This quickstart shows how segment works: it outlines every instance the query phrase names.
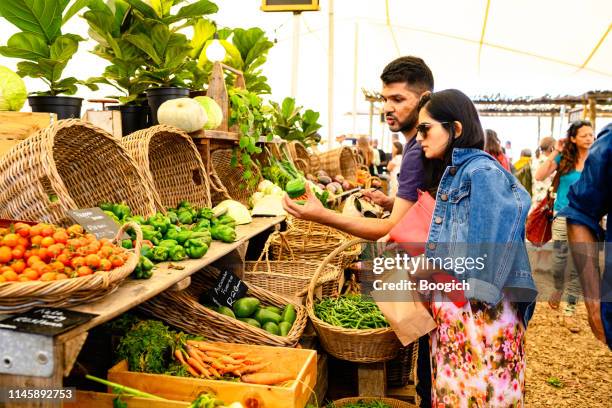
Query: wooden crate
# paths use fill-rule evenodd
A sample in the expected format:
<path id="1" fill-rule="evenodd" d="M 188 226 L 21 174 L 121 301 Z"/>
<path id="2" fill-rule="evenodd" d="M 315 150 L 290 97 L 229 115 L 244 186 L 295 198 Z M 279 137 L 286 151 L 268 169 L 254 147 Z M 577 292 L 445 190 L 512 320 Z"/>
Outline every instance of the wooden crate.
<path id="1" fill-rule="evenodd" d="M 25 139 L 42 128 L 44 128 L 57 121 L 57 114 L 49 113 L 21 112 L 7 112 L 0 112 L 0 139 L 10 139 L 21 140 Z"/>
<path id="2" fill-rule="evenodd" d="M 87 110 L 83 116 L 83 120 L 92 124 L 108 132 L 116 138 L 120 139 L 122 136 L 122 131 L 121 112 L 117 110 L 103 110 L 103 111 Z"/>
<path id="3" fill-rule="evenodd" d="M 131 387 L 172 400 L 191 401 L 202 391 L 212 392 L 218 399 L 228 402 L 239 402 L 246 406 L 264 406 L 268 408 L 304 408 L 310 398 L 317 379 L 317 351 L 311 350 L 224 343 L 213 343 L 231 352 L 245 352 L 252 356 L 256 356 L 272 363 L 270 367 L 266 368 L 262 372 L 280 372 L 289 373 L 297 379 L 288 387 L 255 385 L 235 382 L 200 379 L 130 372 L 126 361 L 122 361 L 108 371 L 108 380 Z"/>
<path id="4" fill-rule="evenodd" d="M 76 390 L 76 400 L 72 402 L 63 402 L 63 408 L 113 408 L 113 401 L 117 395 L 114 394 L 102 393 Z M 126 402 L 129 408 L 186 408 L 189 406 L 189 402 L 179 401 L 173 401 L 169 400 L 165 401 L 159 401 L 151 399 L 122 396 L 121 401 Z"/>
<path id="5" fill-rule="evenodd" d="M 0 139 L 0 157 L 4 156 L 12 147 L 18 144 L 22 140 L 12 139 Z"/>

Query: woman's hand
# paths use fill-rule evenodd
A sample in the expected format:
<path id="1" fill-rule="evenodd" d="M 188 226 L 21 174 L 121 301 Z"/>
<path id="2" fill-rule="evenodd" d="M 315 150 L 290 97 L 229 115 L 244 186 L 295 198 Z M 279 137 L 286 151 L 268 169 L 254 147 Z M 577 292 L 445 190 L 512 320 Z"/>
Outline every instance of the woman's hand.
<path id="1" fill-rule="evenodd" d="M 566 139 L 564 138 L 557 140 L 555 144 L 555 150 L 559 151 L 557 152 L 562 152 L 566 141 Z"/>

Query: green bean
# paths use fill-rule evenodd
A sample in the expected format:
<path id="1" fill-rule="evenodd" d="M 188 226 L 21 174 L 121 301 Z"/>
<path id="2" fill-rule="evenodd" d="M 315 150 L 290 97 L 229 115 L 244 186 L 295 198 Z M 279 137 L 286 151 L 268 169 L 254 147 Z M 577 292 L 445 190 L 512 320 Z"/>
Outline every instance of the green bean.
<path id="1" fill-rule="evenodd" d="M 366 329 L 388 327 L 388 323 L 373 300 L 369 297 L 358 295 L 347 295 L 336 298 L 328 298 L 318 301 L 314 306 L 315 315 L 322 320 L 332 325 L 346 328 L 361 329 Z"/>

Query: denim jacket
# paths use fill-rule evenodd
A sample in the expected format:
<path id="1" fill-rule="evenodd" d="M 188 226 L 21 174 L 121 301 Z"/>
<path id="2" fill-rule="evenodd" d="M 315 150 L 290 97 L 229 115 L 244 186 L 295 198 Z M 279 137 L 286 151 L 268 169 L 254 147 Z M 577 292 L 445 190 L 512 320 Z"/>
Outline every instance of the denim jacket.
<path id="1" fill-rule="evenodd" d="M 503 293 L 512 295 L 510 301 L 523 302 L 522 315 L 525 327 L 532 314 L 537 290 L 531 274 L 531 270 L 525 244 L 525 224 L 531 201 L 529 195 L 514 176 L 503 169 L 497 160 L 482 150 L 455 148 L 452 154 L 452 165 L 446 169 L 439 186 L 425 254 L 429 258 L 456 259 L 481 259 L 481 267 L 470 267 L 448 270 L 458 279 L 469 284 L 469 290 L 465 291 L 466 298 L 483 301 L 495 305 L 502 299 L 502 290 L 508 289 Z"/>

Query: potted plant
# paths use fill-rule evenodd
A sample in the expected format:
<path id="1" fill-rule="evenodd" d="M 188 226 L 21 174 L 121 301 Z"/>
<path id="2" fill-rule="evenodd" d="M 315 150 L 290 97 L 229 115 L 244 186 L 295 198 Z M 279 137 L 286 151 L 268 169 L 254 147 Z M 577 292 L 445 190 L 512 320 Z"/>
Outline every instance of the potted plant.
<path id="1" fill-rule="evenodd" d="M 108 107 L 121 111 L 123 136 L 150 126 L 150 112 L 145 93 L 150 85 L 139 76 L 139 70 L 144 66 L 146 56 L 141 50 L 130 43 L 126 38 L 134 30 L 132 8 L 125 0 L 116 0 L 107 4 L 101 3 L 90 3 L 89 8 L 82 16 L 88 23 L 90 37 L 97 42 L 92 53 L 110 62 L 100 77 L 93 77 L 88 79 L 87 83 L 103 84 L 111 86 L 118 90 L 122 95 L 109 95 L 121 101 L 121 105 Z"/>
<path id="2" fill-rule="evenodd" d="M 134 19 L 131 32 L 124 38 L 145 55 L 143 68 L 138 73 L 139 79 L 150 86 L 146 92 L 154 124 L 157 123 L 157 108 L 166 100 L 189 96 L 189 89 L 185 87 L 185 80 L 192 76 L 191 72 L 186 69 L 188 62 L 187 58 L 191 49 L 190 42 L 184 34 L 177 32 L 182 29 L 193 25 L 201 16 L 217 12 L 218 8 L 215 4 L 207 0 L 200 0 L 180 8 L 174 15 L 171 8 L 183 0 L 161 0 L 154 2 L 152 6 L 140 0 L 125 0 L 132 6 Z"/>
<path id="3" fill-rule="evenodd" d="M 281 104 L 271 101 L 273 120 L 274 125 L 273 128 L 274 134 L 288 141 L 298 141 L 306 147 L 310 147 L 319 143 L 321 138 L 317 131 L 322 127 L 318 122 L 320 114 L 309 109 L 302 113 L 301 112 L 303 108 L 301 106 L 297 106 L 294 98 L 286 97 Z"/>
<path id="4" fill-rule="evenodd" d="M 60 120 L 72 117 L 80 117 L 82 98 L 59 95 L 74 95 L 77 91 L 77 84 L 86 85 L 95 90 L 95 85 L 89 85 L 72 77 L 62 78 L 62 74 L 68 63 L 78 49 L 79 42 L 86 39 L 74 34 L 62 34 L 61 27 L 84 6 L 85 1 L 76 0 L 68 10 L 69 0 L 12 0 L 8 1 L 0 1 L 0 15 L 22 31 L 11 36 L 5 46 L 0 47 L 0 54 L 7 57 L 18 58 L 24 60 L 17 64 L 17 73 L 22 77 L 39 78 L 48 85 L 48 90 L 35 92 L 27 98 L 33 112 L 55 112 Z"/>

